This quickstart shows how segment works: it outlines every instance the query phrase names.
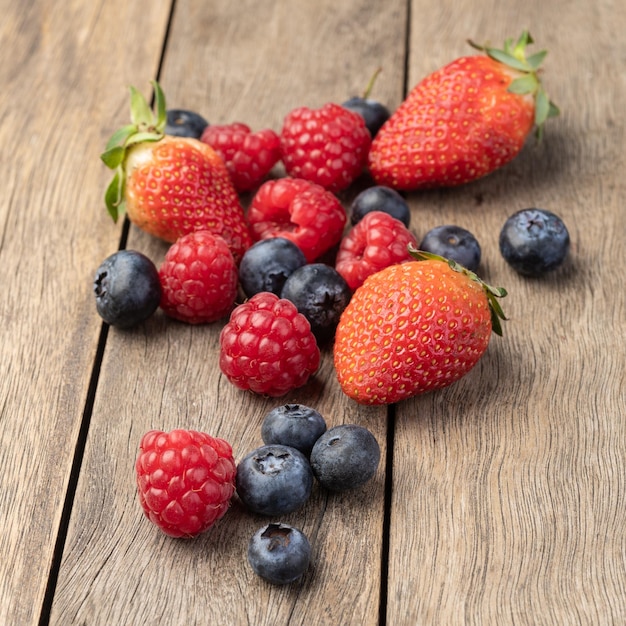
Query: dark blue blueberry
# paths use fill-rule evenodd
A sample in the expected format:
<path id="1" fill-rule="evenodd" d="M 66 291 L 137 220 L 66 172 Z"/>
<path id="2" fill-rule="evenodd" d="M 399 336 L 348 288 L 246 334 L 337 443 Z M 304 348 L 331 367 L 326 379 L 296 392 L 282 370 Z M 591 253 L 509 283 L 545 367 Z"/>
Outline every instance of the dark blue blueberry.
<path id="1" fill-rule="evenodd" d="M 313 482 L 313 475 L 309 461 L 301 452 L 288 446 L 271 444 L 263 446 L 252 451 L 242 459 L 237 468 L 236 481 L 237 494 L 245 506 L 254 513 L 271 516 L 279 516 L 296 510 L 305 504 L 310 495 Z"/>
<path id="2" fill-rule="evenodd" d="M 403 222 L 408 229 L 411 217 L 409 206 L 403 197 L 395 190 L 385 186 L 373 186 L 359 193 L 353 201 L 351 207 L 350 213 L 352 226 L 356 224 L 368 213 L 372 211 L 382 211 Z"/>
<path id="3" fill-rule="evenodd" d="M 457 262 L 464 267 L 472 271 L 476 271 L 480 263 L 481 257 L 481 248 L 478 241 L 472 233 L 465 229 L 455 225 L 443 225 L 434 228 L 427 232 L 419 246 L 420 250 L 432 253 Z"/>
<path id="4" fill-rule="evenodd" d="M 248 561 L 255 573 L 270 583 L 280 585 L 294 582 L 304 574 L 309 566 L 311 554 L 311 547 L 308 538 L 300 530 L 281 523 L 275 524 L 273 523 L 259 529 L 251 538 L 248 545 Z"/>
<path id="5" fill-rule="evenodd" d="M 316 410 L 306 406 L 297 404 L 285 404 L 270 411 L 264 418 L 261 429 L 261 436 L 265 444 L 280 444 L 290 446 L 302 452 L 305 456 L 309 456 L 315 442 L 326 430 L 327 426 L 323 416 Z"/>
<path id="6" fill-rule="evenodd" d="M 331 266 L 321 263 L 310 263 L 295 270 L 286 281 L 281 292 L 281 297 L 290 300 L 296 307 L 309 321 L 312 332 L 320 344 L 333 338 L 340 317 L 350 300 L 351 296 L 351 291 L 343 277 Z"/>
<path id="7" fill-rule="evenodd" d="M 568 231 L 561 218 L 549 211 L 536 208 L 529 208 L 517 212 L 507 219 L 500 233 L 499 244 L 501 254 L 510 266 L 520 274 L 528 276 L 539 276 L 555 269 L 561 265 L 566 257 L 570 246 L 570 239 Z"/>
<path id="8" fill-rule="evenodd" d="M 106 258 L 96 272 L 93 287 L 95 295 L 97 311 L 104 321 L 113 326 L 121 328 L 128 328 L 136 325 L 150 317 L 158 307 L 161 297 L 161 287 L 157 268 L 151 260 L 141 253 L 130 250 L 121 250 Z"/>
<path id="9" fill-rule="evenodd" d="M 189 137 L 198 139 L 202 136 L 203 132 L 208 125 L 207 120 L 197 113 L 182 109 L 171 109 L 167 111 L 167 116 L 165 130 L 165 134 L 173 136 L 184 137 Z"/>
<path id="10" fill-rule="evenodd" d="M 310 460 L 315 477 L 324 488 L 337 492 L 346 491 L 360 487 L 368 481 L 375 475 L 380 459 L 380 447 L 374 435 L 366 428 L 352 424 L 346 424 L 333 427 L 325 432 L 317 441 L 312 450 Z"/>
<path id="11" fill-rule="evenodd" d="M 377 101 L 370 98 L 365 98 L 358 96 L 354 96 L 342 103 L 343 107 L 358 114 L 363 118 L 372 138 L 374 138 L 380 129 L 390 116 L 390 111 L 384 105 Z"/>
<path id="12" fill-rule="evenodd" d="M 249 298 L 260 292 L 272 292 L 279 296 L 288 277 L 297 269 L 306 264 L 306 257 L 300 248 L 289 239 L 278 237 L 273 237 L 258 241 L 254 244 L 244 253 L 239 268 L 239 278 L 242 289 Z"/>

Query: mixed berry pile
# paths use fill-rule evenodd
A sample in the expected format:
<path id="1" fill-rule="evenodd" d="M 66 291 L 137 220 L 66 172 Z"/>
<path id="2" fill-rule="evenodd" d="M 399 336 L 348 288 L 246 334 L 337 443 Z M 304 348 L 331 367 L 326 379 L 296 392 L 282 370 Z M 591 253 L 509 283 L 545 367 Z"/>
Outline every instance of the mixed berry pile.
<path id="1" fill-rule="evenodd" d="M 159 309 L 167 316 L 187 324 L 220 324 L 218 365 L 226 379 L 240 389 L 276 398 L 307 384 L 318 369 L 323 348 L 331 349 L 339 386 L 346 395 L 361 404 L 389 404 L 450 385 L 467 374 L 486 351 L 492 334 L 502 334 L 504 288 L 489 286 L 480 279 L 481 246 L 473 234 L 459 224 L 442 224 L 418 237 L 411 226 L 410 194 L 420 189 L 462 185 L 503 167 L 519 153 L 533 128 L 541 136 L 545 121 L 559 112 L 546 94 L 537 72 L 545 53 L 525 55 L 532 38 L 526 31 L 516 40 L 507 40 L 502 51 L 474 45 L 482 54 L 459 58 L 420 81 L 394 113 L 366 94 L 313 109 L 302 106 L 287 113 L 280 129 L 253 130 L 241 121 L 212 126 L 199 112 L 166 108 L 164 93 L 155 81 L 155 110 L 131 87 L 131 122 L 112 136 L 101 159 L 115 173 L 104 199 L 114 221 L 124 213 L 133 224 L 171 245 L 159 267 L 139 251 L 121 250 L 108 257 L 97 270 L 94 285 L 97 311 L 106 323 L 124 329 L 143 323 Z M 245 456 L 236 468 L 228 443 L 190 430 L 145 435 L 136 467 L 141 504 L 150 519 L 172 536 L 192 536 L 207 529 L 224 514 L 234 492 L 251 511 L 277 517 L 304 505 L 315 481 L 331 492 L 358 487 L 374 476 L 381 452 L 370 432 L 354 424 L 327 429 L 323 418 L 310 408 L 287 404 L 266 417 L 262 431 L 265 445 Z M 551 211 L 531 208 L 517 211 L 502 225 L 498 247 L 506 263 L 522 276 L 536 277 L 557 269 L 566 259 L 571 239 L 563 221 Z M 290 582 L 305 572 L 311 547 L 299 530 L 274 521 L 251 538 L 248 556 L 253 570 L 273 582 Z M 347 207 L 344 193 L 358 180 L 368 183 Z M 300 564 L 285 572 L 285 562 Z"/>

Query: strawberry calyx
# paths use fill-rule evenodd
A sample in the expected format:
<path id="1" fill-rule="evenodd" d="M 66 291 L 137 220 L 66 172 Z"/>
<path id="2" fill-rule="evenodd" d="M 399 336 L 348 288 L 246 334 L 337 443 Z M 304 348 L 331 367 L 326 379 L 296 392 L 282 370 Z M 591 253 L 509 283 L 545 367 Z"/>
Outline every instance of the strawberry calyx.
<path id="1" fill-rule="evenodd" d="M 100 157 L 107 167 L 114 170 L 115 174 L 105 193 L 105 203 L 110 214 L 115 223 L 125 208 L 125 193 L 126 175 L 124 165 L 128 151 L 132 146 L 146 142 L 156 142 L 163 138 L 167 118 L 165 98 L 163 91 L 157 81 L 151 81 L 154 89 L 156 112 L 153 111 L 143 95 L 134 87 L 130 85 L 131 103 L 131 123 L 122 127 L 113 133 Z"/>
<path id="2" fill-rule="evenodd" d="M 486 295 L 491 315 L 492 329 L 495 334 L 502 336 L 502 326 L 500 320 L 505 320 L 507 319 L 497 298 L 502 298 L 506 296 L 507 292 L 505 288 L 491 286 L 478 277 L 478 275 L 455 261 L 438 255 L 417 249 L 410 243 L 408 249 L 410 255 L 417 261 L 421 261 L 432 260 L 444 262 L 454 271 L 461 272 L 471 280 L 478 283 L 483 289 Z"/>
<path id="3" fill-rule="evenodd" d="M 520 76 L 514 79 L 508 87 L 509 92 L 521 95 L 531 94 L 535 102 L 535 113 L 534 122 L 536 129 L 536 135 L 539 140 L 543 135 L 543 125 L 549 118 L 558 116 L 560 112 L 558 108 L 548 97 L 538 75 L 542 62 L 547 54 L 547 50 L 542 50 L 531 55 L 527 56 L 525 47 L 535 42 L 528 31 L 523 31 L 516 42 L 511 37 L 505 41 L 503 49 L 499 49 L 477 44 L 471 40 L 467 42 L 474 48 L 483 52 L 492 59 L 504 65 L 520 74 Z"/>

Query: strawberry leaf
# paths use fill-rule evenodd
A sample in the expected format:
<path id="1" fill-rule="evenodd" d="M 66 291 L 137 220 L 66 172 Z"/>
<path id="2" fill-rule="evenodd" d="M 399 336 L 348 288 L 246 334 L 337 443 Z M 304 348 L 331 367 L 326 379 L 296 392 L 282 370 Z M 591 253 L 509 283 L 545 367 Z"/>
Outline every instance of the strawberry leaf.
<path id="1" fill-rule="evenodd" d="M 511 82 L 507 90 L 511 93 L 523 95 L 526 94 L 531 94 L 536 92 L 539 84 L 536 75 L 531 73 L 516 79 Z"/>
<path id="2" fill-rule="evenodd" d="M 138 127 L 134 124 L 130 124 L 122 127 L 113 133 L 106 146 L 106 151 L 114 147 L 124 144 L 130 136 L 138 131 Z"/>
<path id="3" fill-rule="evenodd" d="M 139 132 L 129 138 L 126 143 L 125 148 L 131 147 L 130 146 L 145 142 L 155 142 L 161 140 L 163 137 L 163 135 L 153 132 L 146 131 L 148 132 Z"/>
<path id="4" fill-rule="evenodd" d="M 105 193 L 105 203 L 110 214 L 114 222 L 117 222 L 119 216 L 121 201 L 123 190 L 123 179 L 119 168 L 108 187 Z"/>
<path id="5" fill-rule="evenodd" d="M 154 88 L 156 113 L 156 119 L 155 130 L 163 134 L 167 120 L 167 113 L 165 96 L 162 89 L 157 81 L 151 81 Z"/>
<path id="6" fill-rule="evenodd" d="M 105 165 L 111 169 L 116 169 L 120 166 L 124 159 L 126 152 L 125 148 L 121 146 L 117 146 L 112 148 L 111 148 L 101 154 L 101 159 L 105 164 Z"/>
<path id="7" fill-rule="evenodd" d="M 532 55 L 526 58 L 526 60 L 533 70 L 537 70 L 541 66 L 547 54 L 547 50 L 543 50 Z"/>
<path id="8" fill-rule="evenodd" d="M 542 88 L 537 91 L 535 102 L 535 124 L 539 129 L 547 119 L 549 115 L 550 109 L 550 102 L 545 92 Z"/>
<path id="9" fill-rule="evenodd" d="M 134 87 L 130 85 L 131 101 L 131 119 L 133 123 L 140 127 L 148 127 L 154 124 L 154 116 L 144 96 Z"/>
<path id="10" fill-rule="evenodd" d="M 522 61 L 502 50 L 488 48 L 486 51 L 489 57 L 514 69 L 524 72 L 529 72 L 529 65 L 524 61 Z"/>

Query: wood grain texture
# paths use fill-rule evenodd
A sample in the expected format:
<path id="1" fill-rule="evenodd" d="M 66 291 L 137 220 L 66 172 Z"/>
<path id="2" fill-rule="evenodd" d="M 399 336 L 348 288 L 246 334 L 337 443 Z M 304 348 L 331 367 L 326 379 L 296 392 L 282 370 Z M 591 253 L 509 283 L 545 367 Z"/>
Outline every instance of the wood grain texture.
<path id="1" fill-rule="evenodd" d="M 2 293 L 0 300 L 0 462 L 2 469 L 0 488 L 0 624 L 37 624 L 46 587 L 101 326 L 91 295 L 91 278 L 101 260 L 118 246 L 120 228 L 112 226 L 103 209 L 100 192 L 104 179 L 98 156 L 108 129 L 93 119 L 103 119 L 105 111 L 118 110 L 122 99 L 121 86 L 136 70 L 143 74 L 153 71 L 167 18 L 167 6 L 154 4 L 153 12 L 141 20 L 141 42 L 138 36 L 139 8 L 125 2 L 64 2 L 62 7 L 43 2 L 0 1 L 0 45 L 4 57 L 0 69 L 0 162 L 3 184 L 0 200 L 0 258 Z"/>
<path id="2" fill-rule="evenodd" d="M 386 408 L 365 409 L 347 402 L 336 382 L 329 349 L 325 349 L 321 369 L 305 388 L 273 401 L 238 391 L 223 378 L 217 365 L 219 323 L 196 328 L 167 319 L 159 313 L 137 331 L 109 333 L 87 445 L 50 623 L 127 624 L 166 623 L 268 624 L 376 624 L 378 620 L 384 504 L 384 461 L 375 479 L 357 493 L 331 496 L 315 487 L 312 499 L 303 509 L 282 519 L 303 529 L 313 544 L 312 567 L 302 581 L 284 588 L 270 586 L 253 574 L 246 561 L 247 540 L 268 518 L 248 514 L 236 500 L 226 517 L 208 533 L 193 542 L 167 539 L 141 515 L 135 492 L 134 463 L 141 434 L 151 428 L 195 427 L 230 441 L 237 460 L 262 443 L 260 433 L 261 418 L 272 408 L 288 401 L 315 406 L 331 426 L 346 422 L 363 424 L 375 432 L 385 456 Z M 373 20 L 377 5 L 372 1 L 300 3 L 296 12 L 288 3 L 228 2 L 197 3 L 178 0 L 160 78 L 171 106 L 194 108 L 216 123 L 240 119 L 255 128 L 271 127 L 279 131 L 282 118 L 295 105 L 317 106 L 361 91 L 378 63 L 390 68 L 379 78 L 387 91 L 401 98 L 403 40 L 389 46 L 388 32 L 403 32 L 405 15 L 401 2 L 390 2 L 380 22 Z M 167 246 L 132 228 L 127 247 L 142 250 L 160 264 Z M 372 67 L 361 62 L 363 58 L 371 59 Z"/>
<path id="3" fill-rule="evenodd" d="M 551 49 L 545 64 L 545 86 L 562 110 L 561 117 L 550 122 L 543 145 L 528 145 L 517 160 L 497 173 L 462 189 L 411 195 L 411 206 L 426 229 L 438 223 L 457 223 L 473 231 L 483 245 L 483 271 L 490 282 L 507 287 L 510 292 L 503 305 L 509 317 L 503 338 L 494 338 L 485 357 L 471 374 L 449 389 L 398 405 L 395 431 L 388 615 L 388 624 L 618 624 L 626 622 L 626 537 L 623 521 L 625 515 L 626 383 L 623 354 L 626 335 L 626 301 L 623 276 L 615 269 L 626 263 L 623 199 L 626 192 L 624 147 L 625 43 L 619 32 L 626 22 L 624 6 L 613 2 L 523 3 L 482 2 L 479 11 L 472 2 L 412 3 L 410 85 L 455 55 L 467 54 L 466 38 L 497 43 L 527 27 L 540 46 Z M 571 256 L 563 268 L 542 280 L 522 279 L 506 266 L 498 251 L 498 233 L 508 214 L 531 205 L 547 208 L 564 217 L 572 239 Z"/>

